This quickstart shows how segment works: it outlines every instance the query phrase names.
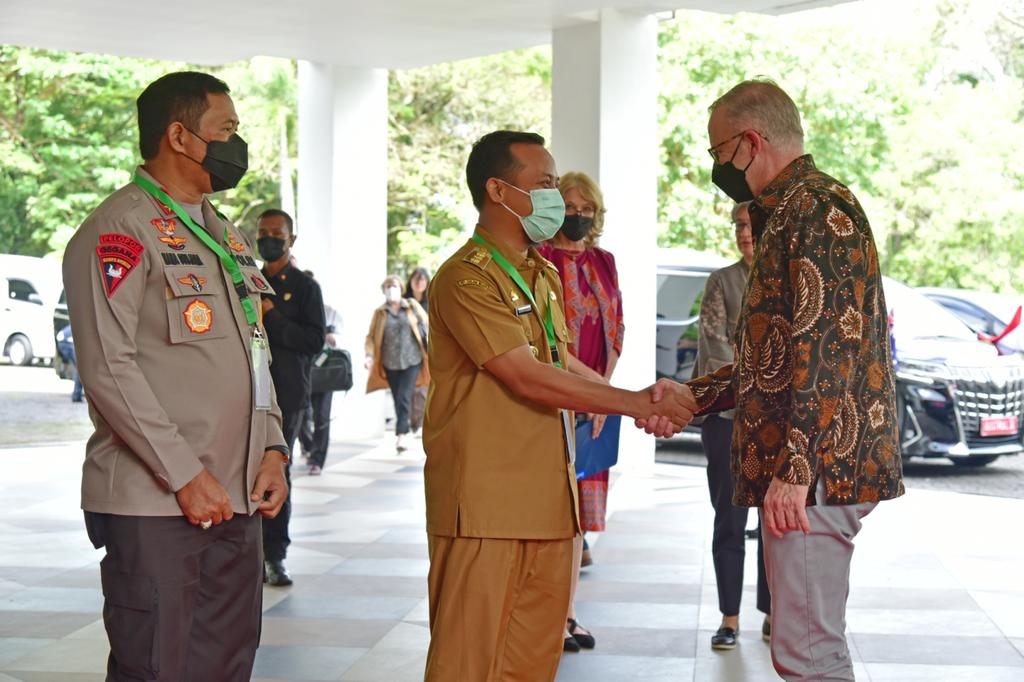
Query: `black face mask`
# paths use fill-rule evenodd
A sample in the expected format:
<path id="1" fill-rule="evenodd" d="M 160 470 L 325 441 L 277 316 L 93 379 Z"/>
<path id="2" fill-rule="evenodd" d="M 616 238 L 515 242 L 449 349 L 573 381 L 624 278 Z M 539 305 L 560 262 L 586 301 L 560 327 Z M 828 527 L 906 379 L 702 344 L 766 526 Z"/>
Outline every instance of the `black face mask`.
<path id="1" fill-rule="evenodd" d="M 578 241 L 584 239 L 590 231 L 593 225 L 593 218 L 576 215 L 566 215 L 560 229 L 562 234 L 571 241 Z"/>
<path id="2" fill-rule="evenodd" d="M 207 144 L 207 150 L 204 159 L 200 162 L 191 157 L 187 158 L 200 164 L 210 175 L 212 192 L 217 192 L 236 187 L 246 172 L 248 165 L 247 144 L 239 135 L 233 134 L 227 141 L 211 140 L 206 140 L 193 131 L 188 131 Z"/>
<path id="3" fill-rule="evenodd" d="M 285 253 L 285 240 L 273 237 L 266 236 L 257 239 L 257 249 L 261 257 L 266 263 L 275 262 L 282 258 Z"/>
<path id="4" fill-rule="evenodd" d="M 730 160 L 723 164 L 714 164 L 712 172 L 712 182 L 734 201 L 740 203 L 751 201 L 755 198 L 746 181 L 745 173 L 753 161 L 753 157 L 742 170 L 736 167 L 733 162 L 741 144 L 742 140 L 737 145 Z"/>

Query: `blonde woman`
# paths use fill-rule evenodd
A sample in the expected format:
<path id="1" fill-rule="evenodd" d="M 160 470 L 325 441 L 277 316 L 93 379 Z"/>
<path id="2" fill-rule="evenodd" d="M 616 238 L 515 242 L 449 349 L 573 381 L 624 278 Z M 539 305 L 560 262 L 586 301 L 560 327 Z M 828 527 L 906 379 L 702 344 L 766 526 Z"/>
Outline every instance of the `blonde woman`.
<path id="1" fill-rule="evenodd" d="M 605 208 L 602 194 L 596 182 L 582 172 L 569 172 L 561 177 L 559 186 L 565 205 L 565 219 L 561 230 L 540 250 L 543 256 L 554 263 L 558 270 L 563 284 L 566 318 L 572 337 L 570 352 L 584 364 L 610 381 L 622 350 L 624 332 L 622 303 L 614 257 L 597 245 L 603 232 Z M 604 532 L 609 474 L 607 470 L 579 481 L 580 522 L 583 532 Z M 595 647 L 595 638 L 576 622 L 574 604 L 575 589 L 578 582 L 578 566 L 592 563 L 583 538 L 577 540 L 577 559 L 564 646 L 566 652 Z M 605 417 L 601 415 L 586 415 L 592 422 L 593 435 L 597 437 L 603 428 Z"/>
<path id="2" fill-rule="evenodd" d="M 387 387 L 391 389 L 396 415 L 396 449 L 399 453 L 406 450 L 405 436 L 410 432 L 410 415 L 414 391 L 417 386 L 426 386 L 430 383 L 426 349 L 428 325 L 427 314 L 414 298 L 403 298 L 403 283 L 396 275 L 389 275 L 380 286 L 386 300 L 374 313 L 365 343 L 366 360 L 365 365 L 369 370 L 367 393 Z"/>

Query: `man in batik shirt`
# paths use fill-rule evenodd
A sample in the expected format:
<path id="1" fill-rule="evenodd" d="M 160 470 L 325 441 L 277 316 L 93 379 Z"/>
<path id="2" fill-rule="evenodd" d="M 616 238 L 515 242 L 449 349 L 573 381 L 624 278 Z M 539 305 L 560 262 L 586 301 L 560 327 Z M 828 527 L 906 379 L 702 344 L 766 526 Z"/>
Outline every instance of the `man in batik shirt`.
<path id="1" fill-rule="evenodd" d="M 735 362 L 685 384 L 662 381 L 663 390 L 694 398 L 696 415 L 735 408 L 732 460 L 736 505 L 761 508 L 765 555 L 772 602 L 772 656 L 776 671 L 786 680 L 855 680 L 844 632 L 852 543 L 862 519 L 879 502 L 904 494 L 896 422 L 895 389 L 884 296 L 874 240 L 865 213 L 849 189 L 816 168 L 810 155 L 805 155 L 799 112 L 790 97 L 770 80 L 754 80 L 737 85 L 712 105 L 709 126 L 714 183 L 736 201 L 753 201 L 750 210 L 756 249 L 735 340 L 737 351 Z"/>

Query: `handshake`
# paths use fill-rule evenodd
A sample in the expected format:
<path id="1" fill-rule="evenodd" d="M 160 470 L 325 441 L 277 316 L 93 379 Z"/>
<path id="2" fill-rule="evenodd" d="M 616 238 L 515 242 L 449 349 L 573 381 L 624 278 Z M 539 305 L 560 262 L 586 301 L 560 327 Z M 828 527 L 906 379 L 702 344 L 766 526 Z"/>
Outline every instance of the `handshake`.
<path id="1" fill-rule="evenodd" d="M 668 379 L 661 379 L 655 384 L 646 389 L 637 392 L 639 410 L 631 414 L 635 419 L 636 426 L 648 433 L 660 438 L 667 438 L 680 432 L 692 419 L 698 408 L 695 398 L 688 386 Z"/>

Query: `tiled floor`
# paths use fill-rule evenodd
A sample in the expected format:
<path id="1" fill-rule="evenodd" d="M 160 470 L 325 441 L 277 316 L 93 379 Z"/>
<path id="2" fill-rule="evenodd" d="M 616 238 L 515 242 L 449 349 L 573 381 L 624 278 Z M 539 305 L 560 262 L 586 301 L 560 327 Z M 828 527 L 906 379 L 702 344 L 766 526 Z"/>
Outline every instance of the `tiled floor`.
<path id="1" fill-rule="evenodd" d="M 374 442 L 336 444 L 322 478 L 295 477 L 293 543 L 288 564 L 297 581 L 291 589 L 266 589 L 263 633 L 254 680 L 398 682 L 420 680 L 428 640 L 425 579 L 427 568 L 420 453 L 398 456 Z M 855 555 L 848 621 L 859 680 L 881 682 L 1024 681 L 1024 501 L 933 492 L 912 492 L 905 499 L 881 505 L 866 521 Z M 753 682 L 776 679 L 759 633 L 760 617 L 754 609 L 753 573 L 749 569 L 740 647 L 727 654 L 712 654 L 707 642 L 719 619 L 710 556 L 710 512 L 703 469 L 659 464 L 649 472 L 619 475 L 612 492 L 608 531 L 592 543 L 596 564 L 585 571 L 578 597 L 579 620 L 596 633 L 597 651 L 564 657 L 559 682 L 635 680 Z M 102 680 L 107 648 L 102 624 L 96 553 L 85 538 L 77 497 L 82 444 L 0 451 L 0 681 L 53 682 Z"/>

